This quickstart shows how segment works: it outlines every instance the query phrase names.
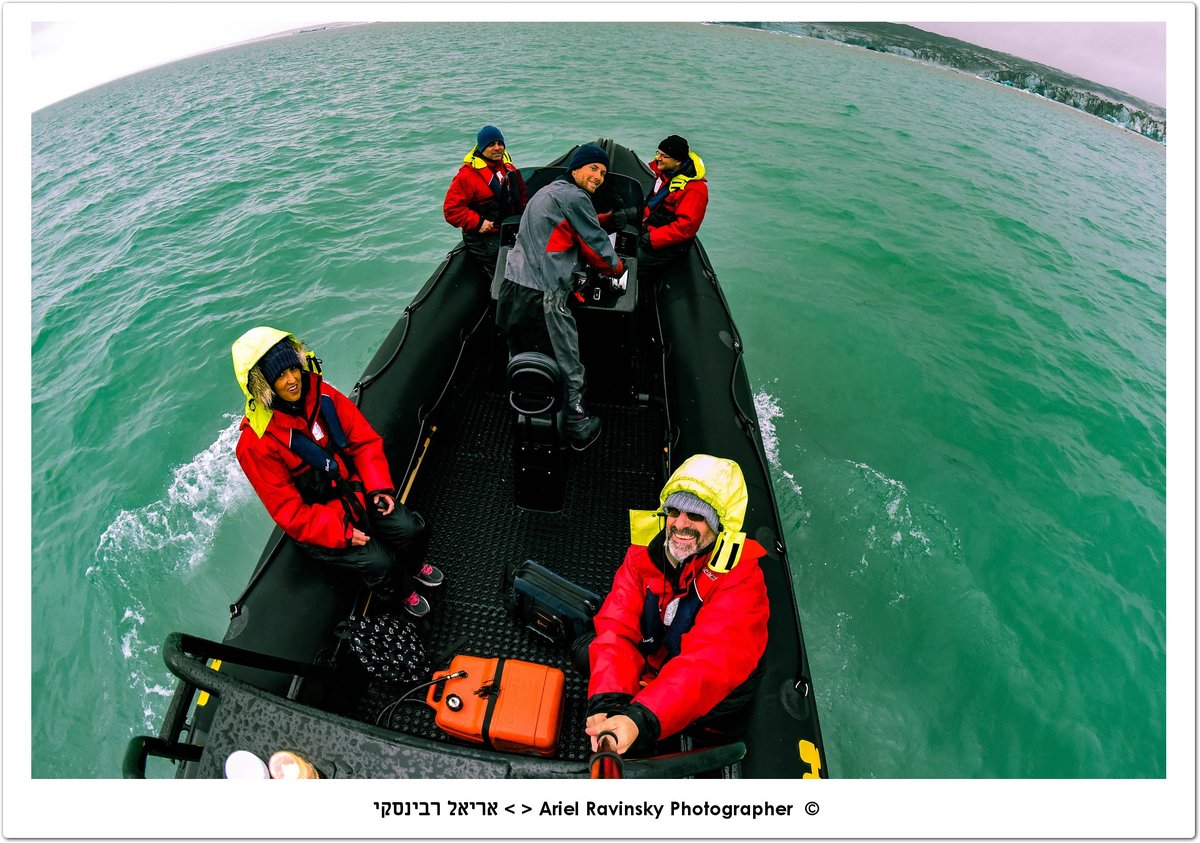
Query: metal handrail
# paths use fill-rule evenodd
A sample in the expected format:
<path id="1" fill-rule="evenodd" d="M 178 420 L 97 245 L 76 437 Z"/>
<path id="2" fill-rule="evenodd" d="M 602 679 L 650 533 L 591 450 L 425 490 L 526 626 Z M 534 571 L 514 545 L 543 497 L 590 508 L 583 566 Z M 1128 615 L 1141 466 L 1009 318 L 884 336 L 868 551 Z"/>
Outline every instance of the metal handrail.
<path id="1" fill-rule="evenodd" d="M 190 686 L 216 694 L 244 694 L 272 701 L 283 707 L 301 710 L 309 707 L 250 685 L 226 672 L 214 671 L 205 662 L 210 656 L 249 667 L 310 675 L 330 668 L 279 658 L 176 632 L 169 635 L 164 645 L 164 659 L 173 673 Z M 381 740 L 504 767 L 509 776 L 540 778 L 587 778 L 591 774 L 587 762 L 509 755 L 475 747 L 457 746 L 382 729 L 337 715 L 324 713 L 329 719 Z M 741 741 L 641 759 L 627 759 L 624 765 L 625 778 L 682 778 L 733 765 L 745 757 L 746 747 Z M 180 742 L 177 734 L 159 737 L 139 736 L 130 740 L 123 767 L 123 774 L 129 778 L 145 778 L 145 760 L 151 756 L 194 762 L 200 759 L 202 747 Z"/>

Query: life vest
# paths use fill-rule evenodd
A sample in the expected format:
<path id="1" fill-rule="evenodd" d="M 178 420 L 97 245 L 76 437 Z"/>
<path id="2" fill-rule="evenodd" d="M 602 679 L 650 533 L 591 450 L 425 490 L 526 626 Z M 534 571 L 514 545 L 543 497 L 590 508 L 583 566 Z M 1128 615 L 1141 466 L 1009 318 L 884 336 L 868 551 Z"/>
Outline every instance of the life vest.
<path id="1" fill-rule="evenodd" d="M 292 429 L 290 433 L 288 444 L 291 450 L 307 462 L 317 472 L 331 481 L 340 478 L 340 469 L 331 451 L 319 445 L 315 441 L 299 431 Z M 334 452 L 344 452 L 348 445 L 348 441 L 336 412 L 331 395 L 321 394 L 318 411 L 324 420 L 328 431 L 328 440 L 332 444 Z"/>
<path id="2" fill-rule="evenodd" d="M 316 411 L 310 422 L 315 421 L 318 415 L 324 420 L 329 447 L 321 446 L 313 439 L 296 429 L 289 429 L 288 447 L 311 467 L 311 471 L 305 473 L 296 478 L 296 485 L 305 501 L 310 503 L 327 501 L 339 496 L 353 521 L 358 522 L 366 515 L 356 493 L 364 491 L 361 483 L 344 478 L 336 458 L 337 454 L 350 465 L 350 458 L 346 451 L 348 440 L 336 411 L 332 397 L 322 393 L 316 405 Z"/>
<path id="3" fill-rule="evenodd" d="M 674 222 L 677 216 L 670 204 L 664 201 L 669 194 L 683 189 L 692 181 L 704 178 L 705 168 L 702 160 L 693 152 L 689 152 L 689 160 L 685 162 L 679 170 L 668 178 L 660 173 L 661 183 L 656 191 L 652 188 L 647 197 L 645 205 L 647 212 L 645 225 L 657 228 Z"/>
<path id="4" fill-rule="evenodd" d="M 471 206 L 480 216 L 495 223 L 502 221 L 509 216 L 520 213 L 522 209 L 523 179 L 513 166 L 506 150 L 501 166 L 498 170 L 491 167 L 488 161 L 478 156 L 474 148 L 464 159 L 464 163 L 470 164 L 489 189 L 492 196 L 476 200 Z"/>
<path id="5" fill-rule="evenodd" d="M 653 655 L 661 646 L 667 649 L 667 660 L 680 654 L 682 636 L 691 629 L 707 595 L 716 585 L 718 577 L 731 571 L 739 562 L 747 534 L 721 532 L 709 552 L 709 561 L 688 586 L 686 592 L 668 603 L 665 612 L 661 611 L 660 596 L 646 588 L 641 621 L 642 637 L 638 647 L 645 656 Z"/>

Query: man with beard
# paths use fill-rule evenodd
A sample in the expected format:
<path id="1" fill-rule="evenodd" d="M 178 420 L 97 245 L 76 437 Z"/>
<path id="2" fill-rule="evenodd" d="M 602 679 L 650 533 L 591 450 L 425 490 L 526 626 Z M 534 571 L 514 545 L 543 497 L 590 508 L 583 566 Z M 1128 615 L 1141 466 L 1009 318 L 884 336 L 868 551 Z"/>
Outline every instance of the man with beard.
<path id="1" fill-rule="evenodd" d="M 740 467 L 733 461 L 700 453 L 683 462 L 661 490 L 661 512 L 631 514 L 636 533 L 610 591 L 594 620 L 595 635 L 582 637 L 574 646 L 577 665 L 586 645 L 590 669 L 586 731 L 595 750 L 601 733 L 612 733 L 618 754 L 638 754 L 694 723 L 728 734 L 736 732 L 762 677 L 760 662 L 767 643 L 768 596 L 759 562 L 766 549 L 741 532 L 749 497 Z M 640 542 L 647 515 L 653 538 Z"/>

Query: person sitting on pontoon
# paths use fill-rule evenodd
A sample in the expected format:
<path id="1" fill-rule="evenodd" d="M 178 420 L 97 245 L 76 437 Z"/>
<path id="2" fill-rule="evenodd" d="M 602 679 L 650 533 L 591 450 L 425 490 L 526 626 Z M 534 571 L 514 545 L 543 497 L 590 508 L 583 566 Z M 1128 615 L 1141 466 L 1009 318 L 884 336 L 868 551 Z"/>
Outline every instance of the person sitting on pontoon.
<path id="1" fill-rule="evenodd" d="M 582 636 L 573 646 L 577 667 L 585 645 L 590 669 L 586 729 L 594 751 L 599 748 L 599 735 L 612 733 L 619 754 L 647 752 L 659 741 L 695 724 L 726 734 L 736 733 L 763 675 L 761 660 L 767 644 L 768 596 L 759 561 L 767 551 L 741 531 L 749 498 L 740 466 L 731 460 L 698 453 L 681 464 L 660 491 L 661 511 L 632 513 L 633 542 L 594 621 L 595 637 Z"/>
<path id="2" fill-rule="evenodd" d="M 443 573 L 424 559 L 430 533 L 421 515 L 398 502 L 381 438 L 352 401 L 321 378 L 320 362 L 293 334 L 261 325 L 246 332 L 231 346 L 235 375 L 247 401 L 236 450 L 237 460 L 273 520 L 315 561 L 357 573 L 382 603 L 398 600 L 408 613 L 419 618 L 431 611 L 428 600 L 417 591 L 417 586 L 435 587 L 443 583 Z"/>
<path id="3" fill-rule="evenodd" d="M 507 151 L 504 136 L 498 128 L 487 124 L 478 132 L 475 146 L 467 153 L 446 194 L 443 206 L 444 218 L 453 226 L 460 228 L 466 249 L 477 260 L 484 275 L 490 282 L 495 268 L 500 244 L 500 224 L 509 216 L 521 214 L 526 204 L 526 187 L 520 172 L 512 163 Z"/>
<path id="4" fill-rule="evenodd" d="M 638 262 L 639 274 L 652 275 L 671 262 L 687 254 L 704 218 L 709 198 L 705 166 L 701 158 L 690 150 L 687 140 L 679 135 L 671 135 L 660 142 L 656 155 L 650 166 L 656 179 L 646 198 L 643 231 L 639 241 Z"/>

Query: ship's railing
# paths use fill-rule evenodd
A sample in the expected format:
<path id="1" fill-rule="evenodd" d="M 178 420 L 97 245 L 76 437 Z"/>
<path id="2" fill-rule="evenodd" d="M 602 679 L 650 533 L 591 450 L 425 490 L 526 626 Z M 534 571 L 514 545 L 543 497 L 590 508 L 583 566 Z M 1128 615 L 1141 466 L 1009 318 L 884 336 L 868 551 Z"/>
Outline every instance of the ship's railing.
<path id="1" fill-rule="evenodd" d="M 331 713 L 321 711 L 252 686 L 225 672 L 214 670 L 207 663 L 212 658 L 248 667 L 290 673 L 298 677 L 314 677 L 329 673 L 333 668 L 279 658 L 184 634 L 170 633 L 164 645 L 164 660 L 180 681 L 159 737 L 137 736 L 130 741 L 123 768 L 125 778 L 144 778 L 148 757 L 160 757 L 175 761 L 200 762 L 203 748 L 180 740 L 186 728 L 186 714 L 197 689 L 222 698 L 241 697 L 257 705 L 270 707 L 282 719 L 294 714 L 319 717 L 336 728 L 358 736 L 360 746 L 373 742 L 387 747 L 407 749 L 427 763 L 434 757 L 437 777 L 453 777 L 455 768 L 488 769 L 494 775 L 512 778 L 590 778 L 591 770 L 587 760 L 560 760 L 510 754 L 430 740 L 388 730 Z M 734 766 L 745 756 L 746 746 L 739 741 L 725 744 L 624 762 L 624 778 L 688 778 Z M 368 758 L 356 771 L 343 770 L 343 774 L 365 777 L 395 777 L 400 771 L 373 766 Z M 219 765 L 208 763 L 209 772 L 219 775 Z"/>

